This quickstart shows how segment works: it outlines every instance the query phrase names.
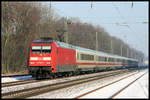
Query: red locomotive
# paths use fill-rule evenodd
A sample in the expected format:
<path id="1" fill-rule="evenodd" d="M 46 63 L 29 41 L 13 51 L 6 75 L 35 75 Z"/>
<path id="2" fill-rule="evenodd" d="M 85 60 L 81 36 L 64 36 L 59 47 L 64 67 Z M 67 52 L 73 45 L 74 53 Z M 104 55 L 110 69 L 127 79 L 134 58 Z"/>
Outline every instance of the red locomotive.
<path id="1" fill-rule="evenodd" d="M 63 42 L 55 41 L 51 39 L 43 39 L 39 40 L 35 40 L 31 43 L 29 57 L 28 62 L 28 66 L 29 74 L 36 78 L 39 78 L 44 77 L 42 78 L 51 77 L 55 77 L 59 75 L 69 75 L 74 74 L 85 71 L 95 71 L 107 69 L 112 69 L 121 68 L 138 66 L 138 61 L 134 59 L 123 57 L 102 52 L 84 48 L 76 46 L 71 45 Z"/>

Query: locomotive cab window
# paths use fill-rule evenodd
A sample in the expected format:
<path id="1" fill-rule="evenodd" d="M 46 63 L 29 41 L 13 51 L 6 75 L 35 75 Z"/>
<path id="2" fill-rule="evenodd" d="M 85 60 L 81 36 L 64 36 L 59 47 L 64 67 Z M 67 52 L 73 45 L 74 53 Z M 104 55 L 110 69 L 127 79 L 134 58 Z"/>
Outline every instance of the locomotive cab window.
<path id="1" fill-rule="evenodd" d="M 32 53 L 51 53 L 51 46 L 32 46 Z"/>
<path id="2" fill-rule="evenodd" d="M 32 53 L 41 53 L 41 46 L 32 46 Z"/>
<path id="3" fill-rule="evenodd" d="M 42 53 L 50 53 L 51 51 L 51 46 L 42 46 Z"/>

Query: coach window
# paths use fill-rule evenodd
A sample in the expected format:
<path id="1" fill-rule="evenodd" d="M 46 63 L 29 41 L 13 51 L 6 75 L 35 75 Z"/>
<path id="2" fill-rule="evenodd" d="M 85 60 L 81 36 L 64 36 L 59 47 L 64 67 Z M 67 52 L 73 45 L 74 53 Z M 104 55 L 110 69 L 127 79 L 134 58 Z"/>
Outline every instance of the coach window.
<path id="1" fill-rule="evenodd" d="M 119 60 L 120 64 L 122 61 L 120 58 Z"/>
<path id="2" fill-rule="evenodd" d="M 120 59 L 117 60 L 120 62 L 122 62 L 122 60 Z"/>
<path id="3" fill-rule="evenodd" d="M 105 61 L 105 57 L 102 57 L 102 61 Z"/>
<path id="4" fill-rule="evenodd" d="M 77 53 L 77 60 L 79 60 L 79 53 Z"/>
<path id="5" fill-rule="evenodd" d="M 115 58 L 112 58 L 112 62 L 115 62 Z"/>
<path id="6" fill-rule="evenodd" d="M 111 58 L 108 58 L 108 62 L 111 62 Z"/>
<path id="7" fill-rule="evenodd" d="M 108 62 L 113 62 L 115 60 L 112 58 L 108 58 Z"/>
<path id="8" fill-rule="evenodd" d="M 116 58 L 114 58 L 114 62 L 116 62 Z"/>
<path id="9" fill-rule="evenodd" d="M 116 58 L 116 62 L 118 62 L 118 58 Z"/>
<path id="10" fill-rule="evenodd" d="M 105 57 L 105 61 L 107 62 L 107 57 Z"/>
<path id="11" fill-rule="evenodd" d="M 127 64 L 127 60 L 125 60 L 125 64 Z"/>
<path id="12" fill-rule="evenodd" d="M 117 62 L 120 62 L 120 59 L 117 59 Z"/>
<path id="13" fill-rule="evenodd" d="M 96 54 L 96 61 L 98 61 L 98 56 Z"/>
<path id="14" fill-rule="evenodd" d="M 108 62 L 110 62 L 110 58 L 108 58 Z"/>
<path id="15" fill-rule="evenodd" d="M 82 54 L 81 55 L 81 60 L 94 60 L 94 55 Z"/>
<path id="16" fill-rule="evenodd" d="M 125 58 L 123 62 L 125 65 L 126 61 Z"/>
<path id="17" fill-rule="evenodd" d="M 131 64 L 131 62 L 132 61 L 128 60 L 128 64 Z"/>
<path id="18" fill-rule="evenodd" d="M 99 56 L 98 57 L 98 61 L 105 61 L 105 57 Z"/>
<path id="19" fill-rule="evenodd" d="M 112 58 L 109 58 L 109 62 L 112 62 Z"/>

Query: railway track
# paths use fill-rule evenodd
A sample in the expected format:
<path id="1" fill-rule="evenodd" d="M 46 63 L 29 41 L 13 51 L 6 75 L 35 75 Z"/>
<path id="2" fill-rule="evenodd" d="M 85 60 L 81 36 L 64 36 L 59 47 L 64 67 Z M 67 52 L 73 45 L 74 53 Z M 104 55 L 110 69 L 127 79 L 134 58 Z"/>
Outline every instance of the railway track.
<path id="1" fill-rule="evenodd" d="M 18 81 L 9 82 L 3 83 L 0 85 L 3 87 L 7 87 L 19 85 L 25 85 L 23 84 L 33 83 L 45 81 L 54 80 L 61 79 L 63 77 L 58 78 L 60 77 L 58 77 L 54 79 L 48 79 L 44 80 L 46 79 L 42 80 L 37 80 L 31 79 Z M 74 77 L 76 76 L 72 76 L 70 77 Z M 80 76 L 82 76 L 81 74 Z M 83 73 L 83 75 L 84 75 L 84 74 Z M 65 78 L 65 77 L 64 76 L 64 78 Z"/>
<path id="2" fill-rule="evenodd" d="M 130 71 L 125 71 L 127 70 L 123 71 L 113 72 L 101 75 L 89 77 L 88 78 L 84 78 L 70 81 L 58 83 L 54 84 L 48 85 L 37 87 L 26 89 L 21 90 L 17 91 L 16 91 L 5 93 L 2 94 L 2 98 L 25 98 L 37 95 L 48 92 L 53 91 L 59 89 L 60 89 L 71 86 L 75 85 L 80 84 L 91 81 L 104 78 L 111 76 L 113 76 L 123 73 L 128 72 L 132 72 Z"/>
<path id="3" fill-rule="evenodd" d="M 55 80 L 55 79 L 61 79 L 63 77 L 59 78 L 58 77 L 54 79 L 46 79 L 46 80 L 34 80 L 34 79 L 28 79 L 28 80 L 20 80 L 20 81 L 6 82 L 6 83 L 3 83 L 1 84 L 2 87 L 10 87 L 10 86 L 15 86 L 15 85 L 23 85 L 23 84 L 28 84 L 28 83 L 36 83 L 36 82 L 41 82 L 41 81 Z M 71 77 L 75 77 L 75 76 L 71 76 Z M 22 75 L 19 75 L 19 76 L 22 76 Z M 10 76 L 10 77 L 13 77 L 13 76 Z M 81 74 L 80 76 L 82 76 Z M 84 74 L 83 74 L 84 75 Z M 17 76 L 18 76 L 18 75 Z M 24 75 L 23 76 L 24 76 Z M 64 78 L 65 78 L 65 77 Z"/>
<path id="4" fill-rule="evenodd" d="M 22 74 L 16 75 L 18 74 L 14 75 L 4 75 L 0 76 L 3 78 L 10 77 L 14 77 L 25 76 L 29 76 L 29 74 Z"/>
<path id="5" fill-rule="evenodd" d="M 24 80 L 11 82 L 2 83 L 1 87 L 2 85 L 2 87 L 6 87 L 18 85 L 26 84 L 35 82 L 39 82 L 36 80 L 28 79 L 30 80 Z"/>
<path id="6" fill-rule="evenodd" d="M 79 95 L 79 96 L 75 97 L 77 99 L 81 98 L 104 88 L 106 87 L 109 87 L 111 85 L 115 84 L 115 83 L 120 82 L 120 81 L 128 78 L 136 74 L 136 73 L 133 73 L 134 74 L 129 75 L 120 79 L 95 89 L 96 89 L 92 90 L 81 95 Z M 140 78 L 143 76 L 148 72 L 146 72 L 138 77 L 139 77 L 134 80 L 134 81 L 131 82 L 112 95 L 112 96 L 108 97 L 111 98 L 111 99 L 117 96 L 117 95 L 120 94 L 121 92 L 134 83 L 135 82 Z M 138 72 L 137 72 L 138 73 Z"/>

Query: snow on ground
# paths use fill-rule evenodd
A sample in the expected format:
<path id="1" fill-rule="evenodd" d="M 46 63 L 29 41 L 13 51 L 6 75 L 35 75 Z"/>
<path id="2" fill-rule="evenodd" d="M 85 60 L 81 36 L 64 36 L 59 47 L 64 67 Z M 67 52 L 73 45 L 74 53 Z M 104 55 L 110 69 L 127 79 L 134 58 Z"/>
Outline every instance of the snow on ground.
<path id="1" fill-rule="evenodd" d="M 140 73 L 130 77 L 126 79 L 120 81 L 116 83 L 111 85 L 98 90 L 94 92 L 89 94 L 82 97 L 80 98 L 108 98 L 112 96 L 113 94 L 118 92 L 118 91 L 126 86 L 137 78 L 145 72 L 140 72 Z M 117 97 L 120 98 L 132 98 L 130 97 L 135 98 L 139 97 L 144 98 L 148 98 L 148 87 L 147 89 L 143 89 L 143 86 L 139 86 L 142 83 L 144 84 L 142 85 L 147 84 L 149 84 L 145 81 L 142 80 L 146 80 L 145 77 L 142 77 L 142 79 L 137 81 L 136 83 L 132 85 L 132 87 L 129 86 L 128 90 L 127 88 L 126 91 L 122 92 L 122 94 L 119 94 L 121 95 Z M 138 85 L 138 87 L 134 85 L 136 84 Z M 145 91 L 145 95 L 144 93 Z M 148 77 L 147 78 L 148 80 Z"/>
<path id="2" fill-rule="evenodd" d="M 8 77 L 4 77 L 0 79 L 2 80 L 1 83 L 10 82 L 22 80 L 25 80 L 32 79 L 32 76 L 30 75 L 26 76 L 20 76 Z"/>
<path id="3" fill-rule="evenodd" d="M 81 84 L 69 87 L 62 89 L 57 90 L 50 92 L 46 93 L 36 96 L 35 96 L 29 98 L 75 98 L 75 97 L 87 92 L 97 88 L 101 86 L 103 86 L 107 84 L 122 78 L 123 77 L 130 75 L 125 73 L 123 74 L 114 76 L 105 78 L 106 79 L 101 79 L 89 82 L 88 82 Z M 106 91 L 102 91 L 104 92 L 108 92 L 108 90 Z M 94 98 L 93 96 L 90 98 Z"/>
<path id="4" fill-rule="evenodd" d="M 128 98 L 148 98 L 148 93 L 149 95 L 148 91 L 149 87 L 148 81 L 149 77 L 148 79 L 148 73 L 146 74 L 141 78 L 134 83 L 126 89 L 120 93 L 120 94 L 115 97 L 116 98 L 125 98 L 123 97 Z"/>
<path id="5" fill-rule="evenodd" d="M 128 74 L 125 73 L 121 75 L 118 75 L 110 77 L 103 79 L 97 80 L 90 82 L 85 83 L 73 86 L 62 89 L 61 89 L 46 93 L 37 96 L 29 97 L 32 98 L 75 98 L 75 97 L 87 92 L 95 89 L 122 78 L 123 77 L 130 75 L 132 73 Z M 148 87 L 149 89 L 148 80 L 148 73 L 141 78 L 135 83 L 127 88 L 126 90 L 122 92 L 117 96 L 114 98 L 148 98 Z M 43 82 L 31 83 L 32 84 L 21 85 L 10 87 L 2 87 L 2 93 L 5 93 L 11 91 L 20 90 L 24 88 L 28 88 L 40 86 L 40 85 L 55 84 L 61 82 L 72 80 L 79 78 L 85 77 L 90 75 L 85 75 L 83 76 L 69 77 L 61 79 L 51 80 Z M 137 76 L 141 75 L 145 72 L 148 70 L 141 70 L 140 73 L 125 81 L 120 82 L 118 86 L 117 84 L 111 87 L 106 89 L 106 87 L 101 93 L 101 91 L 90 94 L 82 98 L 108 98 L 112 95 L 114 94 L 110 94 L 116 92 L 121 88 L 122 85 L 120 84 L 127 84 L 127 82 L 133 81 Z M 10 78 L 11 81 L 19 80 L 19 78 Z M 9 79 L 6 78 L 2 81 L 5 82 L 9 80 Z M 95 74 L 91 75 L 93 76 L 99 74 L 97 73 Z M 26 78 L 28 77 L 23 77 Z M 22 77 L 21 80 L 23 79 Z M 115 89 L 116 91 L 113 90 Z"/>

